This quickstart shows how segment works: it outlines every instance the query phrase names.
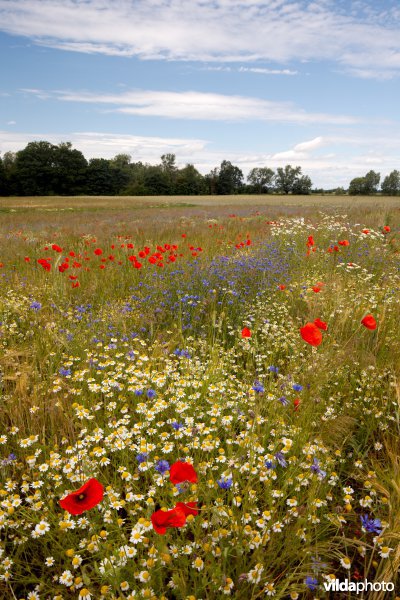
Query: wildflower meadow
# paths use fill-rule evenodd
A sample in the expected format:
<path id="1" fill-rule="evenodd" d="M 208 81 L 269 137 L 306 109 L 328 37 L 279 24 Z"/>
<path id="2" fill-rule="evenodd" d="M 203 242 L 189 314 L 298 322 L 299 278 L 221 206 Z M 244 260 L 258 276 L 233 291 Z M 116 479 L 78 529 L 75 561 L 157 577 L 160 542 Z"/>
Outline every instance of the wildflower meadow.
<path id="1" fill-rule="evenodd" d="M 273 197 L 270 203 L 246 199 L 188 200 L 102 201 L 31 200 L 22 205 L 8 198 L 0 212 L 0 598 L 15 600 L 171 600 L 360 598 L 393 599 L 400 595 L 400 277 L 399 200 L 365 202 L 361 199 L 292 200 Z M 330 582 L 382 582 L 390 587 L 359 593 L 328 590 Z"/>

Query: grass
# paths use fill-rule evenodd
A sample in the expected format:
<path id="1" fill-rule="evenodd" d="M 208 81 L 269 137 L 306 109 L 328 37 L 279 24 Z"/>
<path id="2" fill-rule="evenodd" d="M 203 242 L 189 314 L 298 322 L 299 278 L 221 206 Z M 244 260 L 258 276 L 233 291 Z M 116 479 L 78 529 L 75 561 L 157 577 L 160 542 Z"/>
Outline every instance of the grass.
<path id="1" fill-rule="evenodd" d="M 148 598 L 181 600 L 330 597 L 323 585 L 332 578 L 391 583 L 399 591 L 399 435 L 400 431 L 399 246 L 400 198 L 236 196 L 176 198 L 5 198 L 0 201 L 0 372 L 0 597 L 23 599 L 115 599 Z M 62 509 L 58 501 L 94 477 L 105 487 L 103 499 L 77 517 Z M 197 514 L 186 516 L 186 524 L 157 534 L 150 517 L 161 508 L 173 510 L 177 502 L 197 502 Z M 174 486 L 166 468 L 181 460 L 193 464 L 198 481 Z M 320 346 L 312 347 L 301 338 L 300 327 L 318 318 L 327 323 Z M 378 326 L 372 331 L 360 324 L 365 314 L 373 314 Z M 367 598 L 395 598 L 395 592 L 375 592 Z M 251 337 L 242 337 L 243 327 L 251 330 Z"/>

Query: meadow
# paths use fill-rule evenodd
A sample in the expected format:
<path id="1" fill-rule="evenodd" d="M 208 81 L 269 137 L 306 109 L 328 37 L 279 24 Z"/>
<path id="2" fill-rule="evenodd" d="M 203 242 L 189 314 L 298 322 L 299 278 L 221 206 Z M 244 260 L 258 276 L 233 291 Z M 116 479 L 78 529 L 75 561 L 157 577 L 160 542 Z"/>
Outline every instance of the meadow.
<path id="1" fill-rule="evenodd" d="M 212 197 L 1 198 L 0 207 L 0 598 L 23 600 L 130 600 L 134 598 L 169 600 L 360 598 L 387 600 L 400 596 L 400 234 L 400 198 L 316 196 L 216 196 Z M 372 592 L 326 591 L 324 586 L 337 579 L 355 584 L 366 581 L 392 584 Z"/>

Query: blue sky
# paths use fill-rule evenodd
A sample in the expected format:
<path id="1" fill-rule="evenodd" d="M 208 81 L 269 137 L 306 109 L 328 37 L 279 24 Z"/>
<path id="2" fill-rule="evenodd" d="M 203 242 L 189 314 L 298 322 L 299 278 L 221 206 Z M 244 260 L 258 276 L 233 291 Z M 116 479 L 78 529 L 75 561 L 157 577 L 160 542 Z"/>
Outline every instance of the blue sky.
<path id="1" fill-rule="evenodd" d="M 396 0 L 317 0 L 313 1 L 263 0 L 0 0 L 0 153 L 22 149 L 29 141 L 43 139 L 56 143 L 70 141 L 88 157 L 112 157 L 121 152 L 129 153 L 134 161 L 157 163 L 163 153 L 174 152 L 179 166 L 192 163 L 204 174 L 227 159 L 247 173 L 254 166 L 300 165 L 316 186 L 332 187 L 348 185 L 350 179 L 374 169 L 384 176 L 400 165 L 400 3 Z"/>

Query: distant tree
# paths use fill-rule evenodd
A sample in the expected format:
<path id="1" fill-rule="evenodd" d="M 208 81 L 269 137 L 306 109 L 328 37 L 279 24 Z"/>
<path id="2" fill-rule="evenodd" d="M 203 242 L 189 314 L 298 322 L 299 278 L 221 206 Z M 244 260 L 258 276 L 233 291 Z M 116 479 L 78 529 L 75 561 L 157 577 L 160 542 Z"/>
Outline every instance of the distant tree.
<path id="1" fill-rule="evenodd" d="M 272 186 L 274 177 L 274 171 L 267 167 L 255 167 L 248 173 L 247 180 L 256 192 L 260 194 L 264 193 L 268 193 Z"/>
<path id="2" fill-rule="evenodd" d="M 290 165 L 287 165 L 283 168 L 278 166 L 277 172 L 275 176 L 275 187 L 278 192 L 286 194 L 292 193 L 295 185 L 301 175 L 301 167 L 299 166 L 294 167 Z"/>
<path id="3" fill-rule="evenodd" d="M 177 172 L 175 184 L 175 193 L 179 195 L 198 195 L 206 192 L 206 184 L 204 178 L 192 164 L 188 164 Z"/>
<path id="4" fill-rule="evenodd" d="M 375 171 L 371 170 L 363 177 L 357 177 L 351 180 L 349 187 L 349 195 L 371 195 L 376 193 L 379 184 L 380 178 L 380 173 L 376 173 Z"/>
<path id="5" fill-rule="evenodd" d="M 217 193 L 225 195 L 238 193 L 243 183 L 243 174 L 239 167 L 233 165 L 230 161 L 225 160 L 221 163 L 218 174 L 217 187 Z"/>
<path id="6" fill-rule="evenodd" d="M 29 143 L 25 148 L 16 154 L 15 167 L 15 176 L 17 183 L 18 193 L 23 196 L 30 195 L 48 195 L 54 193 L 54 176 L 55 156 L 56 146 L 46 141 L 35 141 Z"/>
<path id="7" fill-rule="evenodd" d="M 8 195 L 8 184 L 6 172 L 3 162 L 3 160 L 0 156 L 0 196 L 4 196 Z"/>
<path id="8" fill-rule="evenodd" d="M 364 195 L 365 183 L 364 177 L 356 177 L 351 180 L 349 186 L 349 194 L 352 195 Z"/>
<path id="9" fill-rule="evenodd" d="M 312 182 L 309 176 L 305 175 L 302 176 L 297 178 L 294 183 L 292 189 L 292 193 L 294 194 L 303 195 L 307 195 L 311 194 L 312 186 Z"/>
<path id="10" fill-rule="evenodd" d="M 219 173 L 219 169 L 216 167 L 209 172 L 211 173 L 206 174 L 204 178 L 208 193 L 212 195 L 213 195 L 217 193 L 217 189 Z"/>
<path id="11" fill-rule="evenodd" d="M 12 195 L 18 193 L 17 187 L 16 172 L 16 153 L 8 151 L 3 156 L 2 162 L 3 164 L 6 183 L 6 187 L 7 195 Z"/>
<path id="12" fill-rule="evenodd" d="M 66 142 L 54 147 L 53 172 L 52 181 L 53 179 L 53 192 L 62 195 L 76 195 L 84 192 L 86 180 L 87 162 L 83 154 L 78 150 L 72 148 L 71 142 Z"/>
<path id="13" fill-rule="evenodd" d="M 170 174 L 164 170 L 161 165 L 152 166 L 148 165 L 146 169 L 144 175 L 144 179 L 143 183 L 146 195 L 171 195 L 172 186 L 170 176 Z"/>
<path id="14" fill-rule="evenodd" d="M 112 165 L 112 161 L 102 158 L 94 158 L 90 160 L 86 173 L 86 193 L 90 195 L 115 195 L 119 194 L 122 186 L 120 170 Z"/>
<path id="15" fill-rule="evenodd" d="M 390 174 L 385 177 L 381 185 L 381 190 L 385 195 L 394 196 L 400 194 L 400 172 L 397 170 L 393 170 Z"/>

